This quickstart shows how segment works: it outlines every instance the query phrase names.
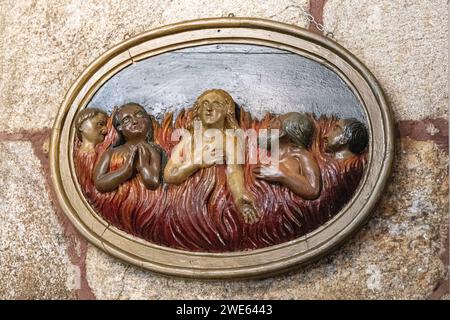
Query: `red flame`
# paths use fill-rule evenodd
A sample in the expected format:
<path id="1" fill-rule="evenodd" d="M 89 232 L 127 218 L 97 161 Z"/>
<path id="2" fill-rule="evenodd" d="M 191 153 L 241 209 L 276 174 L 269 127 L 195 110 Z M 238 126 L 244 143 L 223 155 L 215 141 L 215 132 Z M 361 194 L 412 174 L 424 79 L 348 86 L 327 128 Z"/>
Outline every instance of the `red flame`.
<path id="1" fill-rule="evenodd" d="M 319 198 L 312 201 L 302 199 L 283 186 L 255 179 L 252 173 L 253 164 L 244 164 L 246 187 L 255 199 L 261 218 L 258 223 L 251 225 L 245 224 L 232 200 L 231 192 L 228 188 L 224 165 L 204 169 L 196 173 L 180 186 L 172 186 L 164 185 L 153 191 L 145 189 L 137 176 L 123 184 L 115 191 L 103 194 L 99 193 L 93 185 L 92 174 L 95 163 L 101 153 L 115 141 L 117 135 L 109 119 L 106 140 L 97 146 L 95 152 L 83 153 L 78 151 L 79 142 L 75 142 L 75 161 L 78 178 L 86 197 L 96 211 L 107 221 L 118 228 L 156 244 L 193 251 L 220 252 L 247 250 L 261 248 L 289 241 L 302 236 L 324 224 L 337 214 L 350 199 L 358 186 L 366 163 L 366 155 L 356 156 L 348 160 L 339 162 L 327 156 L 323 149 L 322 138 L 333 126 L 337 119 L 323 117 L 313 120 L 316 128 L 311 149 L 320 167 L 323 187 Z M 178 141 L 171 141 L 171 135 L 175 129 L 184 127 L 190 118 L 190 111 L 182 111 L 173 122 L 173 114 L 167 114 L 160 125 L 153 120 L 154 140 L 169 154 Z M 240 114 L 240 124 L 243 129 L 253 128 L 257 130 L 267 127 L 268 122 L 275 116 L 269 114 L 261 121 L 252 119 L 249 113 L 242 110 Z M 124 157 L 117 154 L 111 161 L 110 169 L 115 170 L 122 165 Z"/>

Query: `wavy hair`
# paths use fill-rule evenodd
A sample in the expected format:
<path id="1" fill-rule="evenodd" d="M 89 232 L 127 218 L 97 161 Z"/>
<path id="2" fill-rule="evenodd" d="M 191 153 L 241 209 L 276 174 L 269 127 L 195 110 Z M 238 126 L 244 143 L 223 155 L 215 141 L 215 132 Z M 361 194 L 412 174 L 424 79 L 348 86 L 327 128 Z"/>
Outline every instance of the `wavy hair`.
<path id="1" fill-rule="evenodd" d="M 214 93 L 220 96 L 225 100 L 226 112 L 225 125 L 225 129 L 239 129 L 239 124 L 236 115 L 236 105 L 233 99 L 229 93 L 224 90 L 220 89 L 211 89 L 202 93 L 196 100 L 192 108 L 192 112 L 189 119 L 187 121 L 187 127 L 189 131 L 193 130 L 194 121 L 199 120 L 200 115 L 199 114 L 202 100 L 209 94 Z"/>

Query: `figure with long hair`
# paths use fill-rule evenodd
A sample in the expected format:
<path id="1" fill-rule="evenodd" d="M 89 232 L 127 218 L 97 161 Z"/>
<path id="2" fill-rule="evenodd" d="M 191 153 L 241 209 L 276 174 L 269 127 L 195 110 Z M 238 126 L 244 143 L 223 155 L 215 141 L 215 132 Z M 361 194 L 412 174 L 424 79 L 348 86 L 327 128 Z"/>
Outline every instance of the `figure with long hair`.
<path id="1" fill-rule="evenodd" d="M 184 182 L 197 171 L 219 165 L 226 165 L 227 184 L 231 192 L 234 202 L 244 221 L 250 224 L 258 221 L 259 215 L 256 209 L 253 198 L 249 192 L 245 189 L 243 167 L 235 161 L 230 161 L 236 159 L 237 139 L 231 144 L 223 144 L 227 137 L 227 129 L 239 129 L 235 111 L 236 107 L 233 99 L 225 90 L 213 89 L 203 93 L 197 98 L 192 111 L 192 118 L 188 124 L 189 134 L 185 135 L 172 151 L 171 156 L 164 171 L 164 181 L 170 184 L 178 185 Z M 192 134 L 196 125 L 200 126 L 200 135 L 202 140 L 199 148 L 199 143 Z"/>
<path id="2" fill-rule="evenodd" d="M 113 115 L 113 125 L 118 134 L 118 138 L 114 145 L 104 152 L 95 167 L 93 178 L 96 189 L 101 193 L 115 191 L 123 183 L 135 177 L 148 189 L 155 190 L 160 184 L 161 161 L 162 157 L 160 149 L 152 142 L 153 138 L 152 122 L 150 116 L 143 107 L 136 103 L 127 103 L 116 110 Z"/>

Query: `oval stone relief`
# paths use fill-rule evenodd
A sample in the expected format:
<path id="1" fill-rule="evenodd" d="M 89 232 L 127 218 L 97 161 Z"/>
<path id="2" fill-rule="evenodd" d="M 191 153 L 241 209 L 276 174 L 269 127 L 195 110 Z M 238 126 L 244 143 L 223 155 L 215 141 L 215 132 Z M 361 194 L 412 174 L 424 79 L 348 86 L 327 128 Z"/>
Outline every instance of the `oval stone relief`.
<path id="1" fill-rule="evenodd" d="M 299 28 L 267 20 L 229 18 L 193 21 L 167 26 L 131 38 L 108 51 L 87 68 L 68 92 L 53 129 L 51 148 L 51 165 L 53 182 L 65 213 L 82 234 L 101 249 L 128 262 L 162 273 L 187 277 L 216 278 L 252 277 L 276 273 L 310 261 L 326 253 L 354 232 L 368 217 L 383 189 L 389 174 L 393 156 L 392 119 L 379 85 L 367 69 L 352 55 L 333 41 Z"/>

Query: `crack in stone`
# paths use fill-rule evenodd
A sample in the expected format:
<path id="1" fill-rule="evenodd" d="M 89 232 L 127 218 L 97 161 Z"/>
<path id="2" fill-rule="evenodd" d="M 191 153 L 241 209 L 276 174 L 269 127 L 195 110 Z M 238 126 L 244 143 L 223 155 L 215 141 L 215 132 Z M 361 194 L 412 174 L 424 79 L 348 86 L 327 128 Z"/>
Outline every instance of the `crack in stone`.
<path id="1" fill-rule="evenodd" d="M 127 265 L 122 276 L 121 281 L 121 288 L 117 297 L 116 300 L 121 300 L 122 295 L 125 289 L 125 278 L 127 274 L 130 269 L 131 266 L 129 265 Z"/>

